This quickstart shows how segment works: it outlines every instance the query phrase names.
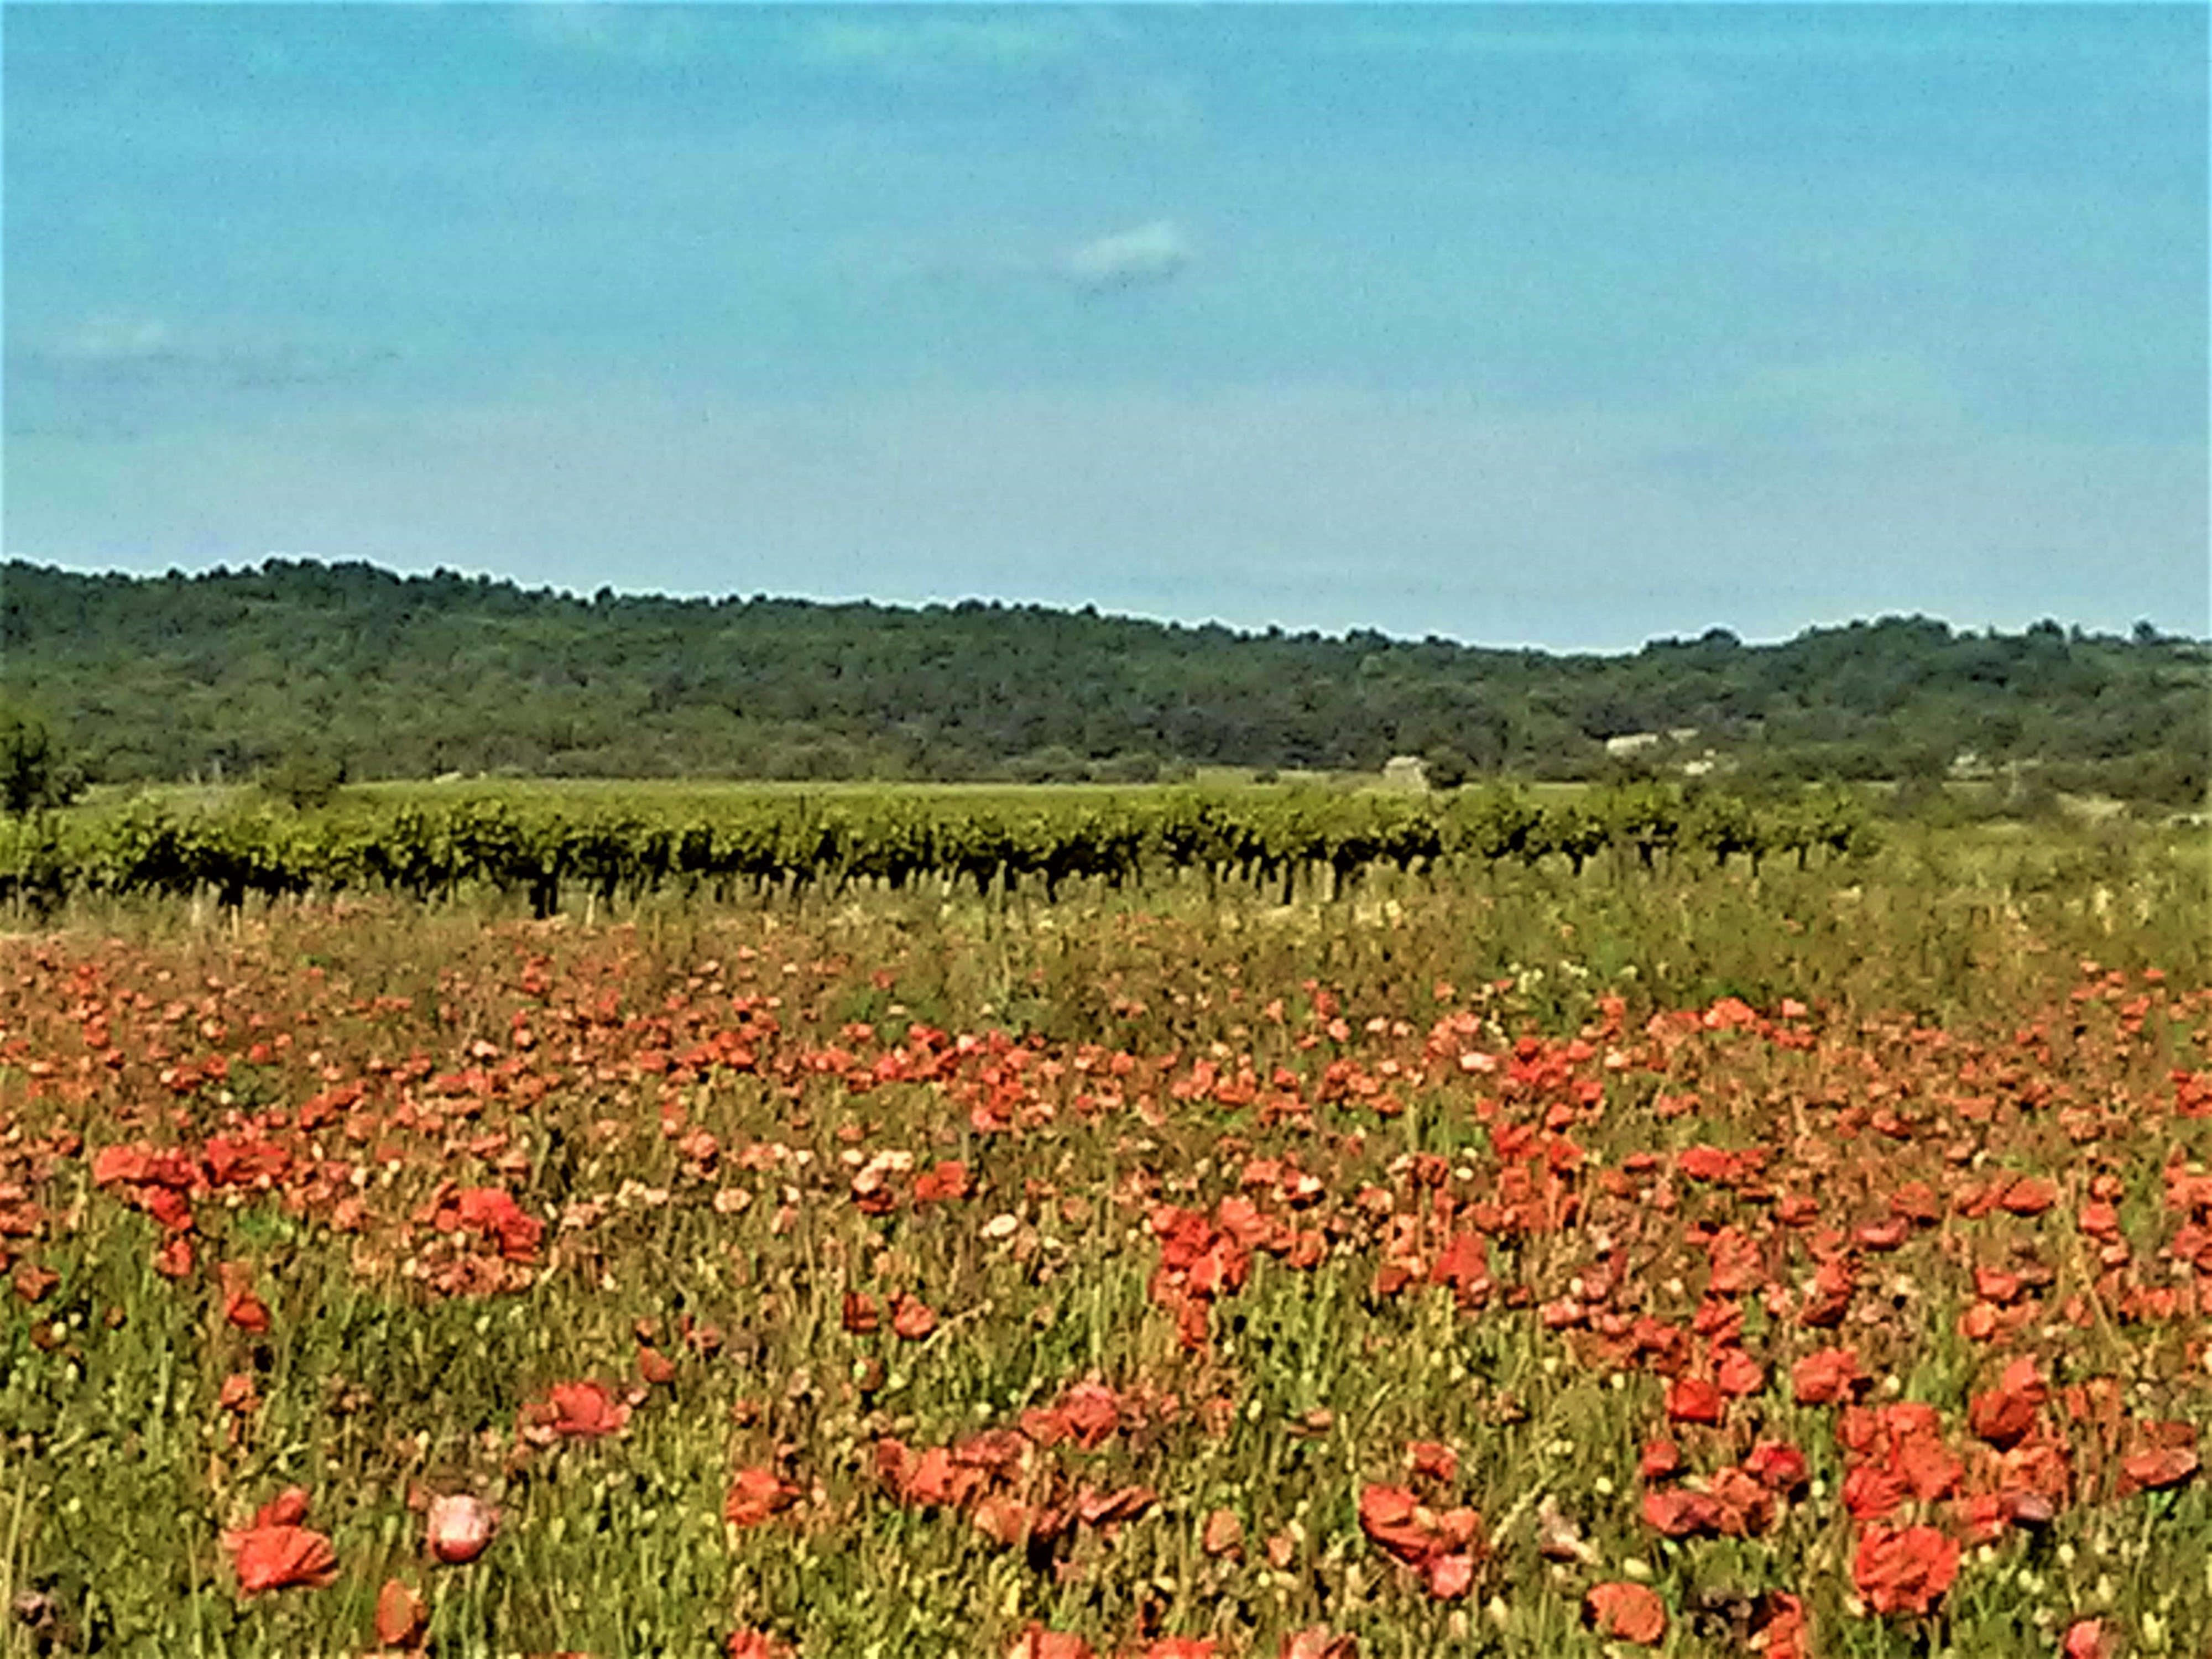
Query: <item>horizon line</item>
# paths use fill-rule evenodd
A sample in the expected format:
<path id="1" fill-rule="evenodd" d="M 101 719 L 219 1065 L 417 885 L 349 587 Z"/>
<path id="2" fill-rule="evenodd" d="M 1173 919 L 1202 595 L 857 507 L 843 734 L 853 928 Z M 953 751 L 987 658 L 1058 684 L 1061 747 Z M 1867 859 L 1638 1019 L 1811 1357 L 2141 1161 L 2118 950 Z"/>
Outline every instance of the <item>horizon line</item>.
<path id="1" fill-rule="evenodd" d="M 2045 616 L 2011 634 L 1995 624 L 1963 624 L 1923 611 L 1893 611 L 1832 621 L 1810 621 L 1790 635 L 1748 640 L 1719 622 L 1694 635 L 1654 635 L 1637 645 L 1605 648 L 1557 647 L 1539 642 L 1485 643 L 1443 634 L 1398 635 L 1374 626 L 1352 626 L 1339 632 L 1272 623 L 1258 625 L 1103 609 L 1093 601 L 1078 605 L 984 594 L 906 599 L 756 592 L 619 588 L 605 582 L 592 593 L 554 582 L 533 585 L 490 568 L 471 569 L 441 564 L 426 569 L 384 565 L 367 557 L 333 558 L 311 554 L 267 553 L 256 563 L 219 561 L 196 569 L 173 563 L 159 573 L 114 565 L 89 568 L 36 560 L 11 550 L 0 556 L 0 573 L 12 566 L 70 576 L 157 583 L 173 580 L 210 581 L 269 574 L 270 568 L 362 568 L 402 582 L 433 582 L 448 577 L 470 585 L 503 586 L 532 597 L 551 597 L 592 607 L 605 592 L 615 601 L 643 600 L 687 605 L 779 604 L 926 613 L 967 609 L 1023 611 L 1152 626 L 1176 631 L 1225 633 L 1240 641 L 1306 640 L 1349 642 L 1358 636 L 1373 636 L 1392 645 L 1414 647 L 1441 645 L 1468 652 L 1537 653 L 1562 658 L 1632 656 L 1656 647 L 1694 646 L 1725 635 L 1727 643 L 1741 649 L 1775 649 L 1811 636 L 1894 623 L 1935 623 L 1954 638 L 2019 638 L 2049 625 L 2074 640 L 2134 644 L 2130 635 L 2088 629 L 2079 623 Z M 2135 626 L 2153 626 L 2156 641 L 2212 648 L 2212 630 L 2203 636 L 2166 632 L 2142 617 Z"/>

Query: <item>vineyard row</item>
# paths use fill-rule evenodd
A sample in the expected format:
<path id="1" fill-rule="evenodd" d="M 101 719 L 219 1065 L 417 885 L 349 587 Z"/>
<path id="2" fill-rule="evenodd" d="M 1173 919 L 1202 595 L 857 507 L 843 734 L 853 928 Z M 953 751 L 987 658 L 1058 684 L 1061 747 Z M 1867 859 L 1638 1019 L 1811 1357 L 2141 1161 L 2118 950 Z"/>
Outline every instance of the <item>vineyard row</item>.
<path id="1" fill-rule="evenodd" d="M 1822 787 L 1777 803 L 1647 784 L 1566 802 L 1538 802 L 1512 789 L 1466 792 L 1444 800 L 1370 796 L 1266 799 L 1178 795 L 1046 805 L 926 805 L 888 798 L 847 801 L 763 800 L 686 817 L 523 809 L 495 800 L 307 817 L 274 808 L 218 815 L 177 815 L 143 804 L 100 825 L 33 817 L 0 830 L 0 898 L 45 911 L 78 896 L 213 896 L 228 907 L 258 898 L 382 890 L 428 902 L 483 889 L 526 898 L 539 916 L 556 912 L 567 887 L 611 902 L 668 890 L 719 896 L 936 882 L 972 885 L 979 894 L 1033 888 L 1054 900 L 1068 881 L 1100 880 L 1117 887 L 1154 873 L 1193 872 L 1296 894 L 1301 883 L 1320 881 L 1334 895 L 1378 866 L 1406 871 L 1555 860 L 1578 874 L 1601 856 L 1650 869 L 1685 855 L 1713 860 L 1847 855 L 1869 845 L 1866 814 L 1848 793 Z"/>

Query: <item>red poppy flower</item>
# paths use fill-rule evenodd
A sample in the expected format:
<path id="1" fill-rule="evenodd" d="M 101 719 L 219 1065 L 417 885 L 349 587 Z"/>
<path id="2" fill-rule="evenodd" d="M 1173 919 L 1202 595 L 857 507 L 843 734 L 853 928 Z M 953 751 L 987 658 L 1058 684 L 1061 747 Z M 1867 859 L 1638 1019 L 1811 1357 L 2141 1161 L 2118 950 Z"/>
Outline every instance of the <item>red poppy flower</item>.
<path id="1" fill-rule="evenodd" d="M 544 1223 L 523 1212 L 511 1194 L 500 1188 L 466 1188 L 453 1196 L 453 1218 L 458 1226 L 495 1237 L 506 1259 L 520 1263 L 533 1260 L 544 1231 Z"/>
<path id="2" fill-rule="evenodd" d="M 1201 1538 L 1202 1547 L 1208 1556 L 1215 1559 L 1242 1555 L 1243 1529 L 1240 1519 L 1232 1510 L 1218 1509 L 1209 1514 L 1204 1524 Z"/>
<path id="3" fill-rule="evenodd" d="M 1109 1527 L 1141 1517 L 1157 1504 L 1159 1495 L 1149 1486 L 1128 1486 L 1102 1495 L 1086 1488 L 1078 1500 L 1077 1513 L 1083 1523 L 1089 1526 Z"/>
<path id="4" fill-rule="evenodd" d="M 902 1294 L 892 1298 L 892 1328 L 901 1339 L 916 1341 L 925 1339 L 933 1332 L 939 1322 L 937 1313 L 920 1300 Z"/>
<path id="5" fill-rule="evenodd" d="M 1717 1534 L 1726 1529 L 1728 1510 L 1711 1495 L 1678 1488 L 1648 1492 L 1642 1505 L 1645 1522 L 1666 1537 L 1677 1539 Z"/>
<path id="6" fill-rule="evenodd" d="M 1795 1445 L 1771 1440 L 1758 1443 L 1744 1462 L 1745 1471 L 1771 1492 L 1787 1494 L 1802 1491 L 1809 1483 L 1809 1469 L 1804 1455 Z"/>
<path id="7" fill-rule="evenodd" d="M 1998 1206 L 2014 1216 L 2031 1217 L 2042 1213 L 2055 1205 L 2058 1194 L 2054 1183 L 2044 1178 L 2022 1176 L 2014 1179 L 2003 1188 L 1997 1196 Z"/>
<path id="8" fill-rule="evenodd" d="M 1451 1448 L 1437 1442 L 1417 1441 L 1407 1443 L 1408 1462 L 1414 1474 L 1448 1482 L 1455 1478 L 1458 1464 L 1457 1455 Z"/>
<path id="9" fill-rule="evenodd" d="M 2124 1487 L 2155 1491 L 2181 1486 L 2194 1476 L 2201 1465 L 2197 1453 L 2187 1448 L 2169 1446 L 2130 1455 L 2121 1461 Z"/>
<path id="10" fill-rule="evenodd" d="M 1811 1650 L 1803 1603 L 1800 1597 L 1785 1592 L 1769 1592 L 1759 1598 L 1753 1614 L 1752 1650 L 1767 1659 L 1811 1659 Z"/>
<path id="11" fill-rule="evenodd" d="M 741 1630 L 732 1633 L 726 1648 L 730 1659 L 787 1659 L 793 1650 L 787 1645 L 767 1633 L 752 1630 Z"/>
<path id="12" fill-rule="evenodd" d="M 1721 1393 L 1732 1397 L 1743 1398 L 1757 1394 L 1766 1385 L 1765 1368 L 1741 1346 L 1729 1346 L 1719 1351 L 1716 1358 L 1715 1380 Z"/>
<path id="13" fill-rule="evenodd" d="M 1429 1529 L 1416 1519 L 1420 1508 L 1414 1493 L 1401 1488 L 1370 1485 L 1362 1490 L 1358 1510 L 1360 1527 L 1370 1540 L 1400 1559 L 1413 1565 L 1425 1559 L 1431 1548 Z"/>
<path id="14" fill-rule="evenodd" d="M 42 1301 L 62 1283 L 60 1274 L 27 1259 L 16 1266 L 11 1280 L 16 1293 L 25 1303 L 34 1305 Z"/>
<path id="15" fill-rule="evenodd" d="M 1869 1607 L 1877 1613 L 1928 1613 L 1956 1580 L 1960 1553 L 1954 1540 L 1931 1527 L 1917 1526 L 1899 1529 L 1875 1523 L 1865 1529 L 1853 1563 L 1854 1586 Z"/>
<path id="16" fill-rule="evenodd" d="M 917 1204 L 944 1201 L 967 1197 L 973 1190 L 972 1180 L 966 1164 L 956 1161 L 941 1161 L 916 1178 L 912 1195 Z"/>
<path id="17" fill-rule="evenodd" d="M 526 1409 L 526 1414 L 547 1437 L 596 1438 L 616 1433 L 626 1425 L 632 1414 L 632 1407 L 603 1385 L 593 1382 L 574 1382 L 552 1384 L 546 1400 Z"/>
<path id="18" fill-rule="evenodd" d="M 2048 1386 L 2040 1379 L 2033 1358 L 2021 1358 L 2008 1366 L 1997 1388 L 1974 1395 L 1969 1405 L 1969 1424 L 1976 1436 L 2001 1449 L 2014 1445 L 2027 1436 L 2033 1425 L 2037 1413 L 2049 1395 Z"/>
<path id="19" fill-rule="evenodd" d="M 1965 1472 L 1960 1462 L 1933 1437 L 1916 1436 L 1901 1440 L 1893 1453 L 1893 1464 L 1920 1501 L 1928 1502 L 1955 1492 Z"/>
<path id="20" fill-rule="evenodd" d="M 412 1589 L 397 1578 L 388 1579 L 380 1591 L 374 1620 L 379 1644 L 386 1648 L 410 1649 L 419 1646 L 427 1630 L 428 1614 L 424 1603 Z"/>
<path id="21" fill-rule="evenodd" d="M 248 1595 L 291 1587 L 324 1587 L 336 1580 L 338 1565 L 331 1540 L 324 1534 L 295 1524 L 258 1524 L 223 1534 L 222 1544 L 231 1555 L 240 1589 Z"/>
<path id="22" fill-rule="evenodd" d="M 1608 1582 L 1594 1586 L 1584 1596 L 1583 1619 L 1600 1636 L 1616 1638 L 1636 1645 L 1657 1647 L 1664 1638 L 1668 1626 L 1665 1606 L 1657 1595 L 1645 1586 L 1631 1583 Z"/>
<path id="23" fill-rule="evenodd" d="M 743 1528 L 758 1525 L 793 1505 L 801 1495 L 798 1487 L 781 1479 L 773 1469 L 752 1466 L 736 1472 L 726 1503 L 726 1517 L 732 1525 Z"/>
<path id="24" fill-rule="evenodd" d="M 186 1237 L 179 1237 L 172 1238 L 155 1251 L 153 1264 L 155 1271 L 162 1276 L 173 1280 L 181 1280 L 191 1273 L 195 1262 L 195 1250 L 191 1240 Z"/>
<path id="25" fill-rule="evenodd" d="M 256 1528 L 295 1526 L 304 1522 L 309 1508 L 310 1494 L 302 1487 L 293 1486 L 283 1489 L 276 1497 L 260 1506 L 255 1513 L 252 1524 Z"/>
<path id="26" fill-rule="evenodd" d="M 1024 1630 L 1008 1653 L 1007 1659 L 1096 1659 L 1093 1649 L 1079 1637 L 1067 1632 L 1051 1631 L 1033 1622 Z"/>
<path id="27" fill-rule="evenodd" d="M 1114 1434 L 1120 1425 L 1121 1412 L 1119 1398 L 1113 1390 L 1099 1384 L 1085 1382 L 1071 1388 L 1061 1400 L 1058 1412 L 1080 1446 L 1086 1449 L 1095 1449 Z"/>
<path id="28" fill-rule="evenodd" d="M 1887 1468 L 1870 1464 L 1860 1464 L 1849 1469 L 1843 1482 L 1841 1496 L 1847 1512 L 1856 1521 L 1881 1520 L 1892 1515 L 1905 1500 L 1909 1492 L 1903 1477 Z"/>
<path id="29" fill-rule="evenodd" d="M 1036 1507 L 1001 1492 L 981 1497 L 970 1511 L 970 1520 L 977 1530 L 1005 1548 L 1016 1548 L 1024 1545 L 1038 1533 L 1042 1514 Z"/>
<path id="30" fill-rule="evenodd" d="M 1699 1378 L 1684 1377 L 1672 1381 L 1666 1389 L 1665 1407 L 1668 1419 L 1679 1423 L 1718 1426 L 1725 1414 L 1726 1401 L 1721 1390 L 1710 1382 Z"/>
<path id="31" fill-rule="evenodd" d="M 232 1325 L 254 1334 L 266 1334 L 270 1326 L 270 1310 L 252 1290 L 252 1272 L 251 1264 L 241 1261 L 225 1261 L 217 1265 L 224 1300 L 224 1318 Z"/>

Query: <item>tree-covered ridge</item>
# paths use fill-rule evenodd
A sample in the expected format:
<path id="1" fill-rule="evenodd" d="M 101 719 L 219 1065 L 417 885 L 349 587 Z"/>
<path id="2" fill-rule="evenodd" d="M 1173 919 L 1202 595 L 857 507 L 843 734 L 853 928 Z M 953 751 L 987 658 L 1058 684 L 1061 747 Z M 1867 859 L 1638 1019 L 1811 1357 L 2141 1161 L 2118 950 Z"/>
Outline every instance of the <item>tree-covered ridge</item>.
<path id="1" fill-rule="evenodd" d="M 2027 762 L 2121 793 L 2185 800 L 2202 793 L 2212 744 L 2212 649 L 2142 628 L 2126 640 L 2040 623 L 2019 635 L 1962 633 L 1919 617 L 1812 629 L 1782 645 L 1747 646 L 1722 629 L 1615 657 L 1492 649 L 1378 635 L 1258 634 L 983 602 L 916 608 L 753 598 L 579 597 L 450 573 L 405 578 L 369 566 L 271 560 L 259 568 L 160 578 L 82 574 L 13 562 L 0 574 L 0 638 L 8 698 L 38 711 L 94 779 L 112 781 L 245 775 L 302 751 L 337 758 L 357 779 L 486 771 L 548 775 L 1144 777 L 1164 763 L 1367 769 L 1395 754 L 1457 750 L 1479 771 L 1583 777 L 1614 767 L 1605 738 L 1696 727 L 1686 744 L 1644 751 L 1661 764 L 1711 749 L 1748 770 L 1857 778 L 1931 771 L 1969 751 L 1990 766 Z"/>

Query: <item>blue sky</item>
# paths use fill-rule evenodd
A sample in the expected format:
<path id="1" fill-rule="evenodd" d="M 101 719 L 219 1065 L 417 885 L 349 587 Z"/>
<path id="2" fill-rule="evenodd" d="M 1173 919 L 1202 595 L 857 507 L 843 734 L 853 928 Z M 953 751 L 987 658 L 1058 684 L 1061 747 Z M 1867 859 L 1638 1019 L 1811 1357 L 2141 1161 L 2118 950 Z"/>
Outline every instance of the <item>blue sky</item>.
<path id="1" fill-rule="evenodd" d="M 495 572 L 532 585 L 925 600 L 983 595 L 1179 618 L 1607 649 L 1720 624 L 1756 640 L 1885 611 L 2014 628 L 2044 617 L 2207 633 L 2207 9 L 2200 6 L 1063 7 L 16 6 L 4 14 L 5 545 L 14 557 L 149 571 L 301 556 Z"/>

